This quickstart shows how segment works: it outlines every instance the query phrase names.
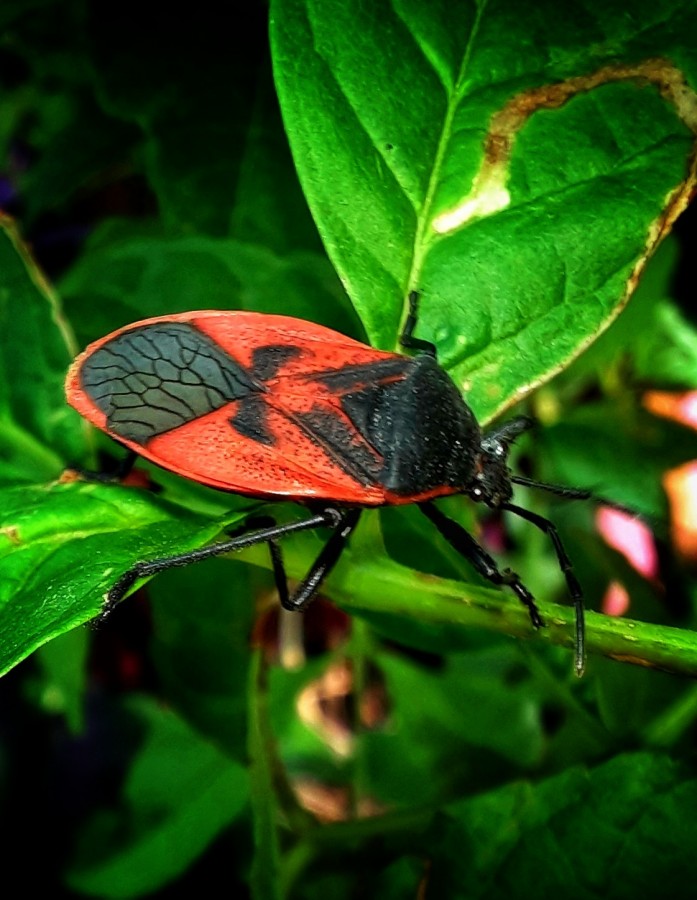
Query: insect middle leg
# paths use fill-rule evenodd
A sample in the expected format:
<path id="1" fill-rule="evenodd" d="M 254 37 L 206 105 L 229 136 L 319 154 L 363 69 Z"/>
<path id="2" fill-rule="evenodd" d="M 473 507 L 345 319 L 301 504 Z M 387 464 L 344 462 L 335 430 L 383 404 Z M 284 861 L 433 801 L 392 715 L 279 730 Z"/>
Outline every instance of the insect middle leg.
<path id="1" fill-rule="evenodd" d="M 332 510 L 337 515 L 332 534 L 307 574 L 291 597 L 288 588 L 288 581 L 284 567 L 281 547 L 275 539 L 268 539 L 274 577 L 281 606 L 288 611 L 303 611 L 315 597 L 321 585 L 338 561 L 350 536 L 357 524 L 361 513 L 359 508 L 341 513 L 337 510 Z M 271 517 L 261 517 L 253 519 L 254 526 L 276 524 Z"/>
<path id="2" fill-rule="evenodd" d="M 479 573 L 493 584 L 509 586 L 527 609 L 534 628 L 544 627 L 544 623 L 533 596 L 521 581 L 519 576 L 511 570 L 500 570 L 494 560 L 466 529 L 447 517 L 430 502 L 418 503 L 419 508 L 433 523 L 441 534 L 459 554 L 469 561 Z"/>
<path id="3" fill-rule="evenodd" d="M 334 527 L 333 533 L 292 597 L 285 602 L 281 601 L 284 608 L 297 611 L 303 610 L 311 601 L 317 593 L 322 583 L 337 563 L 351 534 L 357 525 L 361 513 L 361 509 L 352 509 L 342 514 L 340 519 Z"/>
<path id="4" fill-rule="evenodd" d="M 273 578 L 281 605 L 286 607 L 289 597 L 288 580 L 285 568 L 281 546 L 278 540 L 271 538 L 266 541 L 268 546 L 271 560 Z M 255 515 L 245 520 L 243 526 L 227 533 L 230 539 L 245 535 L 251 531 L 263 530 L 277 527 L 277 521 L 270 515 Z"/>

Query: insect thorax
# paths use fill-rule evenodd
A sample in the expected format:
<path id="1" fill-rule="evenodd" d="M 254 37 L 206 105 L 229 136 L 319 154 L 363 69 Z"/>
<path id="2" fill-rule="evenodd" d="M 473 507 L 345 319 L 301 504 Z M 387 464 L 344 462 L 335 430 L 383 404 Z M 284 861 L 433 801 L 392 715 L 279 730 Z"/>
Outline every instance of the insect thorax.
<path id="1" fill-rule="evenodd" d="M 386 490 L 398 495 L 417 496 L 442 488 L 464 490 L 472 480 L 481 439 L 481 432 L 474 415 L 464 401 L 452 380 L 433 358 L 423 355 L 412 359 L 407 377 L 393 386 L 389 394 L 389 400 L 376 415 L 377 426 L 375 430 L 382 446 L 385 462 L 382 479 Z"/>

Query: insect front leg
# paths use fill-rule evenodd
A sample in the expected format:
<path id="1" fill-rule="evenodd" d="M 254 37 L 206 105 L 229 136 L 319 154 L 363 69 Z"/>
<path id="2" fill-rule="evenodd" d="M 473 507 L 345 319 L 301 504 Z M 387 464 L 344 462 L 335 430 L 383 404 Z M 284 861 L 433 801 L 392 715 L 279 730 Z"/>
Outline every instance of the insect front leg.
<path id="1" fill-rule="evenodd" d="M 534 628 L 544 627 L 544 623 L 533 596 L 521 581 L 519 576 L 511 570 L 500 570 L 495 561 L 477 541 L 460 525 L 447 517 L 430 502 L 417 504 L 421 510 L 433 523 L 441 534 L 459 554 L 469 561 L 479 573 L 493 584 L 509 586 L 527 609 Z"/>
<path id="2" fill-rule="evenodd" d="M 572 600 L 575 612 L 575 670 L 578 675 L 582 676 L 585 666 L 585 630 L 584 599 L 581 586 L 573 571 L 573 564 L 564 547 L 556 527 L 551 521 L 536 513 L 511 503 L 505 503 L 501 508 L 525 519 L 549 536 L 554 548 L 560 568 L 565 578 L 570 596 Z"/>

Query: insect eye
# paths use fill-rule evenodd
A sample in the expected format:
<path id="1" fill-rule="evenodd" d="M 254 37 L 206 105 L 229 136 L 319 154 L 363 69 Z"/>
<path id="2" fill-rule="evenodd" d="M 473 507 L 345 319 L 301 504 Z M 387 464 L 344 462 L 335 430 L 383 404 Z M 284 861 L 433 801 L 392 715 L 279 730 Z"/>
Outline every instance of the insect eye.
<path id="1" fill-rule="evenodd" d="M 484 452 L 496 458 L 504 458 L 506 455 L 506 447 L 502 442 L 494 439 L 485 439 L 481 445 Z"/>

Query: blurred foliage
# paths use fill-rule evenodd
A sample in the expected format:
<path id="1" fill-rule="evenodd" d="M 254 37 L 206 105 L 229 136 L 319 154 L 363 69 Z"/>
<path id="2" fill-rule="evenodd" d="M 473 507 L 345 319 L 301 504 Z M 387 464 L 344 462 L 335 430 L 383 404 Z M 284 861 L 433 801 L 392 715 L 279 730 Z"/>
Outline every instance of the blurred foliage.
<path id="1" fill-rule="evenodd" d="M 531 630 L 514 598 L 489 591 L 414 508 L 367 514 L 326 594 L 302 619 L 303 665 L 281 667 L 278 651 L 298 650 L 297 620 L 278 615 L 265 548 L 166 573 L 150 582 L 96 629 L 78 629 L 98 614 L 107 588 L 137 560 L 204 546 L 257 506 L 146 467 L 143 488 L 60 477 L 66 467 L 109 465 L 122 451 L 89 430 L 63 399 L 64 372 L 78 348 L 129 321 L 200 307 L 294 314 L 394 350 L 408 290 L 423 292 L 418 335 L 429 340 L 483 423 L 516 404 L 541 423 L 515 447 L 515 466 L 531 478 L 593 489 L 642 513 L 653 524 L 661 570 L 646 581 L 597 534 L 593 507 L 521 488 L 517 500 L 556 522 L 593 610 L 616 580 L 629 590 L 633 618 L 659 626 L 681 672 L 680 653 L 696 652 L 694 560 L 679 559 L 672 546 L 663 474 L 697 455 L 695 432 L 644 409 L 645 389 L 697 390 L 693 210 L 667 235 L 693 187 L 697 22 L 685 4 L 588 0 L 570 5 L 462 2 L 287 0 L 247 5 L 243 16 L 203 2 L 179 18 L 171 8 L 150 26 L 143 5 L 64 0 L 6 0 L 0 11 L 0 206 L 0 668 L 0 799 L 9 830 L 3 844 L 4 880 L 61 897 L 170 898 L 224 891 L 261 898 L 550 897 L 688 896 L 697 868 L 691 822 L 695 801 L 696 687 L 679 675 L 591 656 L 585 678 L 574 678 L 567 648 L 513 639 Z M 569 621 L 552 601 L 566 602 L 564 579 L 546 534 L 451 498 L 441 504 L 533 589 L 553 631 Z M 322 540 L 308 535 L 288 541 L 285 559 L 294 578 L 306 571 Z M 635 661 L 652 662 L 642 625 L 618 624 Z M 281 520 L 298 514 L 290 503 L 272 509 Z M 590 620 L 590 643 L 602 637 L 598 616 Z"/>

